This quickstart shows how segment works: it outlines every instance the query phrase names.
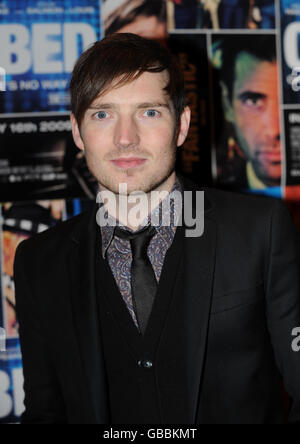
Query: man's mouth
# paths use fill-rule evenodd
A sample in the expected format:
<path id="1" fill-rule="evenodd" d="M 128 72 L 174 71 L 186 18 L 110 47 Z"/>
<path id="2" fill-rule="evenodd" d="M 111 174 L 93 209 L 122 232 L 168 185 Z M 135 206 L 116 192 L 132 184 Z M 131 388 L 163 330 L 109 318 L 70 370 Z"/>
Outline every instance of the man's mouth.
<path id="1" fill-rule="evenodd" d="M 265 151 L 260 151 L 257 153 L 257 157 L 262 161 L 264 160 L 268 162 L 273 162 L 280 163 L 282 160 L 282 156 L 281 151 L 263 150 Z"/>
<path id="2" fill-rule="evenodd" d="M 112 163 L 116 166 L 122 169 L 130 168 L 134 168 L 139 166 L 145 163 L 147 159 L 137 158 L 132 157 L 128 158 L 120 158 L 112 160 Z"/>

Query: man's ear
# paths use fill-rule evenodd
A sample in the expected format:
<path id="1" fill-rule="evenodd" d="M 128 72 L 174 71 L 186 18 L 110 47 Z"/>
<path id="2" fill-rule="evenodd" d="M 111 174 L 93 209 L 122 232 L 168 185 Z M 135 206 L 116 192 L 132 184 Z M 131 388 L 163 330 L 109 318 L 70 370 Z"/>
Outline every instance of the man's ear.
<path id="1" fill-rule="evenodd" d="M 186 106 L 183 111 L 180 117 L 179 124 L 179 126 L 177 134 L 177 139 L 176 144 L 177 142 L 177 147 L 183 145 L 184 142 L 187 136 L 190 124 L 191 115 L 191 111 L 189 107 L 187 106 Z"/>
<path id="2" fill-rule="evenodd" d="M 233 123 L 235 122 L 233 108 L 230 97 L 229 96 L 229 92 L 227 87 L 223 81 L 220 82 L 220 83 L 222 91 L 222 99 L 224 110 L 224 112 L 225 118 L 228 122 Z"/>
<path id="3" fill-rule="evenodd" d="M 73 113 L 71 113 L 70 118 L 71 119 L 72 131 L 73 138 L 76 145 L 80 150 L 84 151 L 84 145 L 81 136 L 77 121 Z"/>

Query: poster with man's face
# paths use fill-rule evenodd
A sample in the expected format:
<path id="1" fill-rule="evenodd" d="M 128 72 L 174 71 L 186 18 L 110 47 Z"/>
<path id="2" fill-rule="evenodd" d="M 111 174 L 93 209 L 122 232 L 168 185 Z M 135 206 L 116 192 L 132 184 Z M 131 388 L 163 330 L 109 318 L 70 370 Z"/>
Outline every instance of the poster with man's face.
<path id="1" fill-rule="evenodd" d="M 147 38 L 159 40 L 164 40 L 167 36 L 166 11 L 166 5 L 165 0 L 102 0 L 101 5 L 101 13 L 104 35 L 108 35 L 116 32 L 133 33 L 141 36 Z"/>
<path id="2" fill-rule="evenodd" d="M 233 35 L 215 35 L 213 39 L 212 52 L 212 63 L 215 70 L 215 79 L 220 97 L 219 108 L 214 111 L 218 127 L 217 137 L 215 141 L 216 151 L 216 178 L 219 185 L 224 187 L 256 191 L 263 191 L 270 194 L 280 193 L 283 161 L 283 153 L 280 134 L 280 114 L 278 84 L 278 67 L 275 37 L 271 35 L 241 35 L 237 37 Z M 217 97 L 214 103 L 219 103 Z"/>

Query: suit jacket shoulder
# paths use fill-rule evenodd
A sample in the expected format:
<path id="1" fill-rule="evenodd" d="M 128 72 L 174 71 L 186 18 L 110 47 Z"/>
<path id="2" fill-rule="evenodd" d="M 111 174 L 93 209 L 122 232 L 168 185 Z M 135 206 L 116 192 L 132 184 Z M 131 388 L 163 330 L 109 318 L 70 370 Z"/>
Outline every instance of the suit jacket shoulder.
<path id="1" fill-rule="evenodd" d="M 243 227 L 247 226 L 249 232 L 253 231 L 257 228 L 262 228 L 265 224 L 269 225 L 274 213 L 284 213 L 287 218 L 292 219 L 286 206 L 281 200 L 264 196 L 241 193 L 219 190 L 218 189 L 206 188 L 204 190 L 214 212 L 216 220 L 220 226 Z"/>
<path id="2" fill-rule="evenodd" d="M 90 229 L 91 222 L 96 215 L 96 204 L 93 208 L 69 219 L 58 223 L 55 226 L 29 238 L 21 242 L 18 246 L 16 253 L 16 258 L 22 255 L 25 265 L 28 259 L 29 268 L 32 269 L 44 262 L 48 263 L 50 258 L 52 258 L 51 254 L 55 256 L 62 252 L 67 250 L 73 235 L 75 239 L 81 235 L 87 230 Z"/>

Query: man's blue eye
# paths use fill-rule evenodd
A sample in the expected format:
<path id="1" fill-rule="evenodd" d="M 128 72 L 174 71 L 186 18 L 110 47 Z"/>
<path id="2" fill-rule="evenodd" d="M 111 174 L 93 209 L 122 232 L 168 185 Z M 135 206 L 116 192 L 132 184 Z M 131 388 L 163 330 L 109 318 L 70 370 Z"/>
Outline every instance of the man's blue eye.
<path id="1" fill-rule="evenodd" d="M 101 120 L 106 118 L 108 116 L 107 112 L 101 111 L 96 114 L 97 118 Z"/>
<path id="2" fill-rule="evenodd" d="M 145 113 L 147 117 L 156 117 L 158 113 L 159 112 L 155 110 L 151 110 L 151 108 L 149 111 L 148 109 Z"/>

